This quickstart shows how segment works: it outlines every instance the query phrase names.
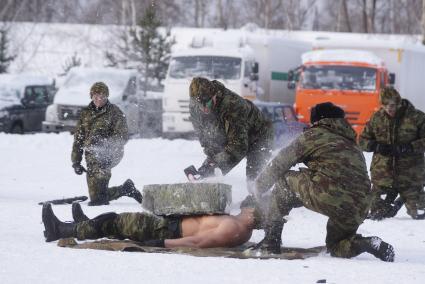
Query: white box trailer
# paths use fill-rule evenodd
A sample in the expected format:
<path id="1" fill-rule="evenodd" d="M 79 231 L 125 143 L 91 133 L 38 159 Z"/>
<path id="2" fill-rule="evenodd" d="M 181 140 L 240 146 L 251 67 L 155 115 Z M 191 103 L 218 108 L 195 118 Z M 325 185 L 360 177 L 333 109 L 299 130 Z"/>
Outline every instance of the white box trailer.
<path id="1" fill-rule="evenodd" d="M 190 47 L 179 50 L 173 52 L 167 76 L 164 82 L 163 109 L 163 136 L 168 137 L 174 137 L 193 133 L 193 128 L 189 118 L 189 85 L 193 77 L 200 76 L 220 81 L 228 88 L 245 98 L 252 100 L 256 99 L 287 103 L 292 103 L 294 99 L 294 91 L 287 88 L 287 72 L 301 64 L 301 53 L 311 49 L 311 44 L 295 40 L 288 40 L 281 37 L 251 33 L 239 30 L 214 31 L 214 35 L 194 37 Z M 254 74 L 256 68 L 258 73 Z"/>

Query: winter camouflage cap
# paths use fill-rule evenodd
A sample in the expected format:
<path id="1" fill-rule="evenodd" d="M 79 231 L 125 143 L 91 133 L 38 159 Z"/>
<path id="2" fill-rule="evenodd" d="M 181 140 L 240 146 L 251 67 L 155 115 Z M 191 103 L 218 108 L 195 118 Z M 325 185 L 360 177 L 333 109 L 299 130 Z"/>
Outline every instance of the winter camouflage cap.
<path id="1" fill-rule="evenodd" d="M 401 97 L 397 90 L 393 87 L 391 86 L 387 86 L 381 90 L 380 95 L 380 100 L 381 104 L 385 105 L 391 103 L 389 102 L 394 102 L 398 105 L 401 101 Z"/>
<path id="2" fill-rule="evenodd" d="M 190 97 L 195 99 L 199 102 L 203 103 L 209 100 L 213 97 L 215 93 L 215 89 L 213 84 L 208 79 L 201 77 L 196 77 L 192 79 L 190 86 Z"/>
<path id="3" fill-rule="evenodd" d="M 92 97 L 94 93 L 103 94 L 107 96 L 108 98 L 109 94 L 109 90 L 106 84 L 102 82 L 97 82 L 93 84 L 90 90 L 90 97 Z"/>

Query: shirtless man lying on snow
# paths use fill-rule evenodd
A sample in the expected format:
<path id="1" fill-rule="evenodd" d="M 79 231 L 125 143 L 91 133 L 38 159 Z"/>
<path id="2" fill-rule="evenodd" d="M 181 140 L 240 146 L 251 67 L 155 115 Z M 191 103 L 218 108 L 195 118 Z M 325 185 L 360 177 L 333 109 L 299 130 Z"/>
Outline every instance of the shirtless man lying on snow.
<path id="1" fill-rule="evenodd" d="M 116 239 L 128 239 L 140 242 L 147 246 L 156 246 L 170 248 L 180 247 L 201 248 L 226 247 L 233 247 L 241 245 L 249 240 L 258 221 L 252 197 L 248 197 L 241 205 L 241 212 L 237 215 L 210 215 L 175 217 L 162 217 L 146 213 L 123 213 L 119 214 L 111 212 L 103 214 L 91 219 L 84 215 L 78 202 L 73 204 L 72 211 L 74 222 L 63 223 L 54 215 L 51 204 L 43 204 L 42 218 L 45 228 L 44 235 L 48 243 L 62 238 L 75 237 L 80 240 L 106 237 Z"/>

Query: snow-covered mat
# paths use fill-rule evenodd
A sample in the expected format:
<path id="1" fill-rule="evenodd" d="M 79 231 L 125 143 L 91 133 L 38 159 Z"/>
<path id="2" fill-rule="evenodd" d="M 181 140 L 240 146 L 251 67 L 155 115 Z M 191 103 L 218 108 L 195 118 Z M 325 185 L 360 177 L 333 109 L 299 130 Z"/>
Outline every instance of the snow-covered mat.
<path id="1" fill-rule="evenodd" d="M 322 253 L 326 253 L 326 248 L 322 246 L 310 248 L 282 247 L 282 254 L 270 254 L 260 253 L 251 249 L 254 243 L 249 243 L 233 248 L 205 248 L 201 249 L 187 248 L 178 248 L 174 249 L 154 247 L 147 247 L 133 241 L 126 240 L 122 241 L 105 239 L 94 241 L 78 242 L 72 238 L 62 239 L 58 241 L 58 246 L 62 247 L 78 249 L 92 249 L 114 251 L 153 253 L 176 254 L 192 255 L 198 257 L 220 257 L 244 259 L 285 259 L 289 260 L 298 259 L 305 259 L 311 257 L 317 256 Z"/>

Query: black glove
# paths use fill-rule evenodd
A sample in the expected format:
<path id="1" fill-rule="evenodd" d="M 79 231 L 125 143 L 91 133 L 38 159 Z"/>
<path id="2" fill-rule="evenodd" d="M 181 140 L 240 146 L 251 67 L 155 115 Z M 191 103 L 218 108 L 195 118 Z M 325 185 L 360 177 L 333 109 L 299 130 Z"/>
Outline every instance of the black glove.
<path id="1" fill-rule="evenodd" d="M 394 154 L 394 146 L 390 144 L 377 143 L 375 147 L 375 153 L 378 153 L 384 156 L 390 156 Z"/>
<path id="2" fill-rule="evenodd" d="M 212 176 L 214 176 L 214 171 L 217 166 L 214 162 L 208 159 L 207 159 L 198 170 L 198 172 L 201 176 L 201 178 L 206 178 Z"/>
<path id="3" fill-rule="evenodd" d="M 76 174 L 78 175 L 82 175 L 84 171 L 85 173 L 86 171 L 86 170 L 80 163 L 76 163 L 71 166 L 73 167 Z"/>
<path id="4" fill-rule="evenodd" d="M 142 246 L 157 247 L 165 247 L 165 245 L 164 240 L 159 239 L 155 239 L 153 240 L 149 240 L 142 242 Z"/>
<path id="5" fill-rule="evenodd" d="M 400 156 L 411 154 L 412 154 L 414 150 L 412 145 L 411 143 L 408 143 L 404 144 L 400 144 L 395 146 L 395 153 Z"/>
<path id="6" fill-rule="evenodd" d="M 192 181 L 200 179 L 201 177 L 199 173 L 193 165 L 190 166 L 184 169 L 184 172 L 187 177 L 189 181 Z"/>

